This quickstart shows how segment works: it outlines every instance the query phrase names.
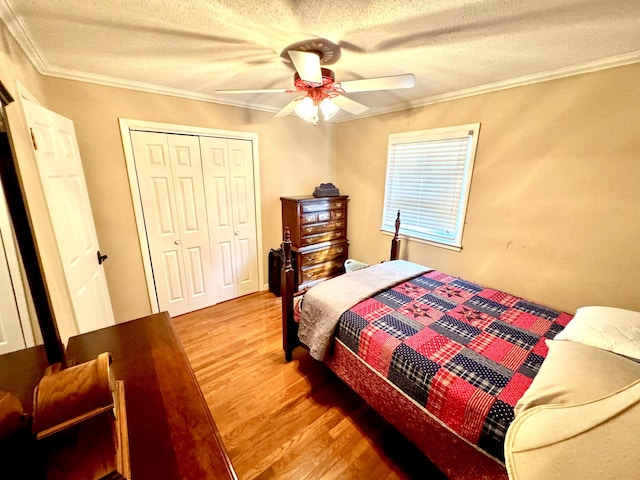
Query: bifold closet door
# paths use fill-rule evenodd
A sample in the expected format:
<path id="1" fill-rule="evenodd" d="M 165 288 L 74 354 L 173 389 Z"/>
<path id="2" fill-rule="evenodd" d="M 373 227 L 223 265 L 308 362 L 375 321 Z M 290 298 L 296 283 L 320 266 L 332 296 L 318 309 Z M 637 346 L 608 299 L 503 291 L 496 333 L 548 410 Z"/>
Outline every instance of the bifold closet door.
<path id="1" fill-rule="evenodd" d="M 202 179 L 202 167 L 198 136 L 136 131 L 131 131 L 132 142 L 155 285 L 160 311 L 167 311 L 174 316 L 215 304 L 216 300 L 213 281 L 213 266 L 210 249 L 205 197 Z"/>
<path id="2" fill-rule="evenodd" d="M 216 266 L 215 279 L 217 300 L 222 301 L 259 291 L 255 194 L 252 142 L 248 140 L 229 139 L 203 136 L 200 140 L 202 157 L 202 163 L 213 260 Z"/>

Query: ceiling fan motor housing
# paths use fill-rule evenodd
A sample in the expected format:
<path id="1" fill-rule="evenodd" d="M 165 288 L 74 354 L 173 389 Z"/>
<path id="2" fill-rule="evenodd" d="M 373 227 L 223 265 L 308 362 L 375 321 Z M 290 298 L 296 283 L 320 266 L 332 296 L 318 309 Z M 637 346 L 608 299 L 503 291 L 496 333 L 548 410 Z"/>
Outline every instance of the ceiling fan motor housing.
<path id="1" fill-rule="evenodd" d="M 322 79 L 322 83 L 313 82 L 301 79 L 297 71 L 294 75 L 294 84 L 297 91 L 305 92 L 308 96 L 312 98 L 316 105 L 326 98 L 331 98 L 343 93 L 339 83 L 335 83 L 335 75 L 333 71 L 325 68 L 321 68 Z"/>

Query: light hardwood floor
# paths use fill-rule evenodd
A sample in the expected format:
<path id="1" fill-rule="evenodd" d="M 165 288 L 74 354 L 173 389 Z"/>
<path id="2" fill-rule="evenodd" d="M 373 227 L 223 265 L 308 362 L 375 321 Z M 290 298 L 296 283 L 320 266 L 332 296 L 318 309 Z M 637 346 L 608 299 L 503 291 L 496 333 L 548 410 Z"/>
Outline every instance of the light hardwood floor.
<path id="1" fill-rule="evenodd" d="M 247 296 L 174 318 L 174 324 L 231 458 L 240 480 L 261 479 L 418 479 L 445 479 L 423 455 L 388 424 L 320 362 L 313 360 L 305 350 L 297 348 L 292 362 L 284 363 L 281 341 L 280 299 L 267 292 Z"/>

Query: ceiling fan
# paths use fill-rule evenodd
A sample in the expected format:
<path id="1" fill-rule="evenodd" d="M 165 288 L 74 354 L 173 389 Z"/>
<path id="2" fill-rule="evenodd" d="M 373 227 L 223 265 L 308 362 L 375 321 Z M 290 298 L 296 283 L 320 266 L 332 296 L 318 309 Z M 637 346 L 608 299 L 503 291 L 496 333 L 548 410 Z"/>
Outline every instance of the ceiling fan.
<path id="1" fill-rule="evenodd" d="M 319 119 L 320 112 L 324 120 L 330 120 L 341 108 L 348 112 L 356 115 L 364 112 L 370 108 L 349 98 L 343 94 L 371 91 L 410 88 L 415 87 L 415 78 L 413 74 L 406 74 L 347 81 L 341 82 L 336 82 L 334 72 L 329 69 L 321 67 L 321 63 L 329 63 L 329 60 L 323 62 L 324 49 L 310 50 L 308 46 L 296 44 L 297 49 L 291 49 L 285 50 L 296 70 L 294 77 L 294 88 L 284 89 L 224 90 L 216 90 L 216 93 L 226 94 L 267 93 L 294 93 L 299 94 L 274 116 L 283 117 L 294 111 L 301 118 L 315 125 Z"/>

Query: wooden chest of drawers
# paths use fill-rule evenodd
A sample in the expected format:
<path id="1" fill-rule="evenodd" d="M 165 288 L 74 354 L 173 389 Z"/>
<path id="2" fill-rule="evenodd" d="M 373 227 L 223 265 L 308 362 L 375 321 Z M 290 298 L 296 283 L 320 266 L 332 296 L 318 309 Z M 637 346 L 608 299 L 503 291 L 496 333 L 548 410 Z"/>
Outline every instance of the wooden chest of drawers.
<path id="1" fill-rule="evenodd" d="M 290 227 L 291 234 L 292 248 L 296 270 L 296 286 L 301 289 L 309 287 L 318 282 L 337 275 L 344 273 L 344 262 L 348 257 L 348 242 L 346 237 L 347 221 L 347 196 L 324 197 L 302 196 L 281 197 L 283 227 Z"/>

